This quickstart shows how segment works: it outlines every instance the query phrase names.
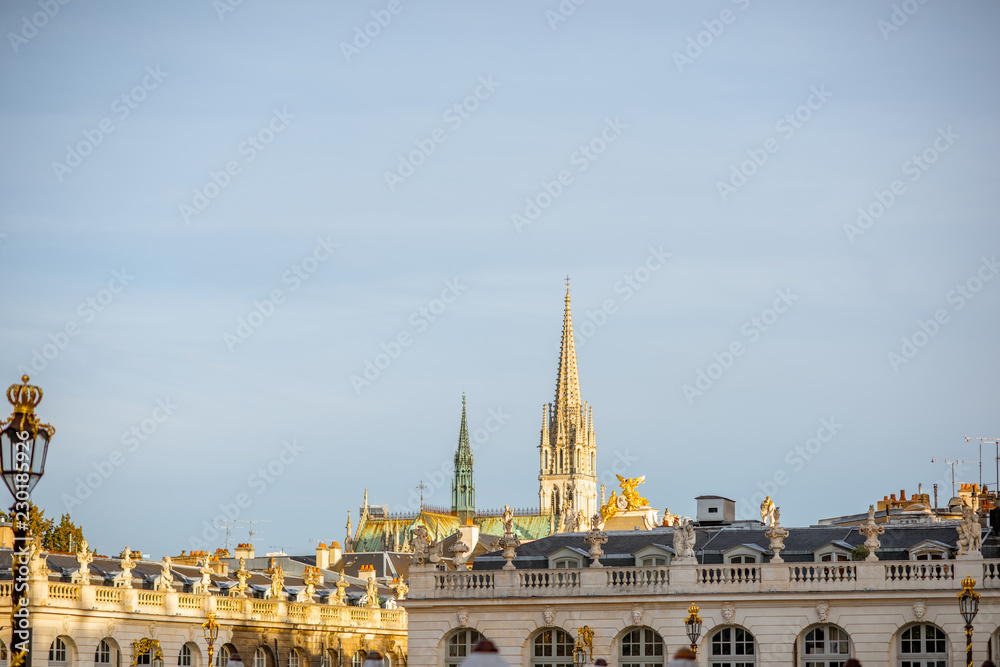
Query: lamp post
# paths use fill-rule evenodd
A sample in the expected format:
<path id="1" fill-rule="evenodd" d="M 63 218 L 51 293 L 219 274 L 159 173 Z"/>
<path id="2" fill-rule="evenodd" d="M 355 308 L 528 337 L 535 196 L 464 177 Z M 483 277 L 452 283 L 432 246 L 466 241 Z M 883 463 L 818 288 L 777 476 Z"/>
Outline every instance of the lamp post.
<path id="1" fill-rule="evenodd" d="M 573 652 L 573 659 L 575 667 L 583 667 L 586 663 L 586 651 L 581 640 L 577 639 Z"/>
<path id="2" fill-rule="evenodd" d="M 14 540 L 12 558 L 11 642 L 10 647 L 10 667 L 31 667 L 31 631 L 28 606 L 28 584 L 29 537 L 28 532 L 30 493 L 43 475 L 49 442 L 54 434 L 54 427 L 41 423 L 33 411 L 44 395 L 40 388 L 28 384 L 29 376 L 23 375 L 21 385 L 10 385 L 6 396 L 13 407 L 13 415 L 7 420 L 0 423 L 0 472 L 14 499 L 11 514 L 14 526 Z"/>
<path id="3" fill-rule="evenodd" d="M 697 654 L 697 647 L 699 638 L 701 634 L 703 620 L 698 615 L 699 608 L 696 604 L 692 603 L 688 609 L 689 615 L 685 621 L 687 635 L 691 643 L 690 647 L 693 653 Z"/>
<path id="4" fill-rule="evenodd" d="M 963 591 L 957 595 L 959 602 L 960 611 L 965 621 L 966 643 L 966 657 L 968 667 L 972 667 L 972 643 L 973 621 L 978 612 L 980 595 L 973 590 L 975 586 L 975 580 L 968 576 L 962 581 Z"/>
<path id="5" fill-rule="evenodd" d="M 219 629 L 219 625 L 216 621 L 216 611 L 209 611 L 207 614 L 207 621 L 202 624 L 204 636 L 208 646 L 208 663 L 207 667 L 214 667 L 213 659 L 214 651 L 214 644 L 218 636 Z"/>

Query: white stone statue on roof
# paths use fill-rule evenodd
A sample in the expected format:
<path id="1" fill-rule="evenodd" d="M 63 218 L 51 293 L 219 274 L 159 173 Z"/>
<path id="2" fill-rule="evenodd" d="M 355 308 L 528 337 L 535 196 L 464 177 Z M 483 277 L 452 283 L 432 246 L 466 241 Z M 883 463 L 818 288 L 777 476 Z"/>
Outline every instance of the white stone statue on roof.
<path id="1" fill-rule="evenodd" d="M 89 546 L 86 539 L 82 539 L 80 546 L 80 550 L 76 553 L 76 558 L 79 565 L 78 575 L 83 581 L 83 583 L 89 583 L 89 566 L 94 557 L 93 552 L 89 550 Z"/>
<path id="2" fill-rule="evenodd" d="M 762 502 L 760 508 L 761 519 L 765 526 L 768 527 L 772 526 L 774 522 L 774 516 L 775 504 L 771 498 L 768 496 Z"/>
<path id="3" fill-rule="evenodd" d="M 977 512 L 968 506 L 964 506 L 962 512 L 962 519 L 956 528 L 959 536 L 957 544 L 959 555 L 980 555 L 982 546 L 982 531 L 979 522 Z"/>
<path id="4" fill-rule="evenodd" d="M 451 550 L 454 555 L 453 560 L 457 570 L 467 570 L 468 568 L 467 563 L 470 550 L 469 546 L 464 543 L 461 539 L 457 539 L 453 545 Z"/>
<path id="5" fill-rule="evenodd" d="M 426 526 L 419 525 L 413 530 L 410 542 L 413 554 L 412 559 L 413 563 L 419 565 L 425 564 L 429 560 L 430 542 Z"/>
<path id="6" fill-rule="evenodd" d="M 131 572 L 135 567 L 135 563 L 131 556 L 132 552 L 127 545 L 122 553 L 122 557 L 120 561 L 120 566 L 122 570 L 122 586 L 125 588 L 132 588 L 132 577 Z"/>
<path id="7" fill-rule="evenodd" d="M 675 557 L 675 562 L 682 563 L 695 563 L 695 554 L 694 549 L 696 541 L 696 536 L 693 525 L 690 521 L 683 525 L 675 524 L 673 535 L 673 545 Z"/>
<path id="8" fill-rule="evenodd" d="M 502 522 L 505 535 L 513 535 L 513 522 L 514 514 L 507 504 L 505 505 L 502 517 Z"/>
<path id="9" fill-rule="evenodd" d="M 368 578 L 366 589 L 367 606 L 373 608 L 379 606 L 379 598 L 376 580 L 374 576 Z"/>
<path id="10" fill-rule="evenodd" d="M 199 571 L 201 574 L 201 579 L 200 584 L 201 588 L 201 592 L 206 594 L 209 592 L 209 588 L 211 584 L 211 576 L 210 557 L 206 555 L 199 563 L 200 567 Z"/>
<path id="11" fill-rule="evenodd" d="M 170 556 L 165 556 L 162 561 L 160 577 L 158 585 L 158 590 L 171 590 L 173 579 L 171 568 L 172 568 L 172 561 Z"/>
<path id="12" fill-rule="evenodd" d="M 279 598 L 283 597 L 284 579 L 284 573 L 280 563 L 273 566 L 271 570 L 271 588 L 270 586 L 271 597 Z"/>

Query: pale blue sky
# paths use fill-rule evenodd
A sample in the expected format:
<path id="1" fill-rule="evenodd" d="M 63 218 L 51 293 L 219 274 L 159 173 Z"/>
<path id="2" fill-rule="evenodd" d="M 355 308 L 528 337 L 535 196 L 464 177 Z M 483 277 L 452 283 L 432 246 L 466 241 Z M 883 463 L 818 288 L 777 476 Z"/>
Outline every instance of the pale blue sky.
<path id="1" fill-rule="evenodd" d="M 263 519 L 256 546 L 308 552 L 312 539 L 342 540 L 347 508 L 355 515 L 366 486 L 374 503 L 405 507 L 417 483 L 440 479 L 456 444 L 462 390 L 468 394 L 470 429 L 484 427 L 491 409 L 509 415 L 475 454 L 480 506 L 537 504 L 537 449 L 542 403 L 552 400 L 562 314 L 563 276 L 570 273 L 583 395 L 595 406 L 599 467 L 609 479 L 614 461 L 629 460 L 628 475 L 647 475 L 643 494 L 661 509 L 693 515 L 693 496 L 708 492 L 750 501 L 765 480 L 784 480 L 774 495 L 790 525 L 863 510 L 885 494 L 947 479 L 949 469 L 929 458 L 977 458 L 963 435 L 998 436 L 1000 279 L 987 281 L 969 302 L 948 292 L 997 270 L 982 263 L 1000 252 L 997 224 L 998 6 L 974 2 L 926 3 L 892 32 L 893 2 L 587 2 L 553 29 L 545 12 L 558 11 L 559 2 L 410 2 L 348 63 L 340 47 L 391 3 L 243 2 L 221 20 L 210 0 L 169 3 L 68 3 L 34 33 L 24 27 L 41 5 L 19 0 L 1 8 L 3 95 L 0 264 L 4 379 L 13 383 L 55 332 L 76 323 L 79 334 L 31 377 L 47 392 L 38 412 L 58 429 L 36 500 L 57 516 L 74 490 L 119 450 L 118 466 L 70 511 L 103 553 L 131 546 L 157 556 L 222 544 L 192 542 L 224 505 L 247 493 L 239 519 Z M 393 192 L 384 176 L 439 127 L 445 140 Z M 275 289 L 283 301 L 245 343 L 228 346 L 224 337 Z M 355 391 L 350 379 L 401 333 L 411 341 L 370 386 Z M 894 369 L 888 356 L 941 308 L 946 321 L 909 362 Z M 744 351 L 703 395 L 687 397 L 683 388 L 736 341 Z M 565 170 L 573 179 L 533 223 L 517 230 L 511 219 Z M 896 181 L 899 195 L 875 223 L 850 242 L 844 228 Z M 181 211 L 232 160 L 239 173 L 188 223 Z M 717 184 L 767 144 L 773 152 L 724 202 Z M 177 409 L 136 446 L 121 440 L 169 397 Z M 71 172 L 52 165 L 102 126 L 113 128 Z M 297 288 L 291 269 L 315 253 L 318 237 L 340 245 Z M 635 292 L 618 284 L 661 248 L 671 257 Z M 807 462 L 794 453 L 830 419 L 844 426 Z M 765 316 L 781 289 L 798 299 L 755 339 L 751 318 Z M 618 119 L 614 139 L 592 163 L 576 152 Z M 432 323 L 420 315 L 457 277 L 460 293 Z M 475 92 L 482 79 L 494 82 L 459 125 L 445 114 Z M 280 457 L 285 439 L 296 440 L 272 482 L 252 475 Z M 581 328 L 602 305 L 609 298 L 616 309 L 597 330 Z M 254 155 L 243 143 L 273 122 L 271 141 Z M 679 69 L 689 37 L 708 46 Z M 926 150 L 936 161 L 924 172 L 906 163 Z M 128 284 L 121 292 L 101 292 L 124 267 Z M 428 503 L 448 504 L 446 486 L 429 490 Z M 783 118 L 797 112 L 806 119 L 792 134 Z M 87 298 L 111 300 L 91 317 Z"/>

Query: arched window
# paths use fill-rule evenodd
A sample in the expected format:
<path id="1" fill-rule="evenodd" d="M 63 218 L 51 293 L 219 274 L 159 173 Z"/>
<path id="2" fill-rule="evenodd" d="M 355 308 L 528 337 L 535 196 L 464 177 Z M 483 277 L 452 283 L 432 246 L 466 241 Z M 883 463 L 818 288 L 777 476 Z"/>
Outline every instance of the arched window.
<path id="1" fill-rule="evenodd" d="M 755 639 L 751 633 L 742 627 L 724 627 L 710 636 L 710 666 L 715 667 L 756 667 L 756 660 Z"/>
<path id="2" fill-rule="evenodd" d="M 8 661 L 7 648 L 5 643 L 0 639 L 0 667 L 7 667 Z"/>
<path id="3" fill-rule="evenodd" d="M 900 633 L 898 663 L 899 667 L 947 667 L 947 639 L 945 633 L 939 628 L 930 624 L 919 624 L 908 627 Z"/>
<path id="4" fill-rule="evenodd" d="M 338 663 L 336 655 L 336 651 L 332 649 L 327 649 L 322 652 L 321 667 L 336 667 Z"/>
<path id="5" fill-rule="evenodd" d="M 252 667 L 267 667 L 267 651 L 262 647 L 258 647 L 255 652 L 253 658 L 253 662 Z"/>
<path id="6" fill-rule="evenodd" d="M 383 653 L 383 667 L 392 667 L 392 660 L 389 654 L 385 653 L 384 655 Z"/>
<path id="7" fill-rule="evenodd" d="M 446 643 L 446 650 L 445 667 L 458 667 L 472 651 L 473 647 L 479 642 L 482 637 L 478 631 L 470 629 L 464 628 L 455 631 L 450 635 Z"/>
<path id="8" fill-rule="evenodd" d="M 65 642 L 61 637 L 57 637 L 50 645 L 48 656 L 49 665 L 53 667 L 65 667 L 68 663 L 68 655 L 67 646 Z"/>
<path id="9" fill-rule="evenodd" d="M 573 667 L 573 656 L 574 642 L 572 636 L 560 629 L 544 629 L 536 635 L 533 642 L 531 663 L 532 667 Z"/>
<path id="10" fill-rule="evenodd" d="M 98 665 L 110 665 L 112 661 L 112 648 L 110 644 L 107 640 L 101 640 L 95 652 L 95 663 Z"/>
<path id="11" fill-rule="evenodd" d="M 191 649 L 189 645 L 186 644 L 182 646 L 178 656 L 178 667 L 192 667 L 193 662 Z"/>
<path id="12" fill-rule="evenodd" d="M 842 667 L 843 663 L 851 656 L 850 639 L 846 632 L 837 626 L 829 625 L 822 625 L 812 629 L 803 636 L 802 643 L 802 653 L 805 657 L 805 667 Z"/>
<path id="13" fill-rule="evenodd" d="M 288 667 L 300 667 L 300 662 L 298 653 L 295 649 L 291 649 L 288 653 Z"/>
<path id="14" fill-rule="evenodd" d="M 358 650 L 352 658 L 352 667 L 362 667 L 366 656 L 366 652 L 362 650 Z"/>
<path id="15" fill-rule="evenodd" d="M 665 651 L 663 637 L 650 628 L 636 628 L 625 633 L 620 640 L 620 650 L 619 667 L 663 667 Z"/>
<path id="16" fill-rule="evenodd" d="M 230 657 L 231 652 L 228 646 L 224 645 L 216 649 L 214 659 L 215 667 L 226 667 Z M 255 661 L 256 659 L 256 653 L 255 655 Z"/>

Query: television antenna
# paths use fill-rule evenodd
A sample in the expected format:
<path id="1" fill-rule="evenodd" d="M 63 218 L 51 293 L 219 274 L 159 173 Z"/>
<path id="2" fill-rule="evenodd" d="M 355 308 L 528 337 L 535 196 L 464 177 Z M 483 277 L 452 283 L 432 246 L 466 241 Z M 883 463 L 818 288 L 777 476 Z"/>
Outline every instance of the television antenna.
<path id="1" fill-rule="evenodd" d="M 979 441 L 980 459 L 980 487 L 983 488 L 982 479 L 982 447 L 983 443 L 994 444 L 997 446 L 996 458 L 997 474 L 997 492 L 1000 493 L 1000 438 L 974 437 L 966 435 L 965 438 L 966 443 L 973 440 Z"/>
<path id="2" fill-rule="evenodd" d="M 971 463 L 977 461 L 971 460 L 966 460 L 931 458 L 931 463 L 939 462 L 951 465 L 952 479 L 952 497 L 955 497 L 955 465 L 962 463 Z"/>

